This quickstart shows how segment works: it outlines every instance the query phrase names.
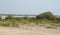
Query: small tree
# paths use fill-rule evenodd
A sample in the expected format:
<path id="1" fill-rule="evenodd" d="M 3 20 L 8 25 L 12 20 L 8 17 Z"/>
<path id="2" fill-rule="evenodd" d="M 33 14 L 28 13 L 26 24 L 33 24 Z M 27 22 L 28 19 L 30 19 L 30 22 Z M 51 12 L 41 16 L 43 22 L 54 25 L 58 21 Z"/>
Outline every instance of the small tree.
<path id="1" fill-rule="evenodd" d="M 57 19 L 60 23 L 60 17 L 56 17 L 56 21 Z"/>
<path id="2" fill-rule="evenodd" d="M 0 15 L 0 20 L 1 22 L 2 18 Z"/>
<path id="3" fill-rule="evenodd" d="M 14 18 L 13 15 L 9 15 L 5 18 L 8 19 L 13 19 Z"/>

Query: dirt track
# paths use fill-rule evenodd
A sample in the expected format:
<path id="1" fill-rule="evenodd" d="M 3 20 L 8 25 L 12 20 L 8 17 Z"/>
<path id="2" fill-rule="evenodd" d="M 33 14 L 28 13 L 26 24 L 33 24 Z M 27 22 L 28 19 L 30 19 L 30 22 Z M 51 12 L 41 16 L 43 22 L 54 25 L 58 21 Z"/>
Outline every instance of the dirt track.
<path id="1" fill-rule="evenodd" d="M 24 29 L 20 28 L 22 29 L 18 28 L 14 28 L 4 27 L 0 27 L 0 35 L 60 35 L 60 30 L 56 29 L 51 29 L 39 28 L 35 27 L 28 29 Z"/>

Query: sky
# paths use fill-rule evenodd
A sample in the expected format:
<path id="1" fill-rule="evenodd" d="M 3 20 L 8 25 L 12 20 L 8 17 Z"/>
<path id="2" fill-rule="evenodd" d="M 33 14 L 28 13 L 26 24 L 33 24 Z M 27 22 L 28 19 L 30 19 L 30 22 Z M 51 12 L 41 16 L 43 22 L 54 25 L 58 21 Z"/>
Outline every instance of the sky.
<path id="1" fill-rule="evenodd" d="M 60 0 L 0 0 L 0 14 L 33 14 L 34 15 L 39 14 L 45 12 L 49 12 L 47 11 L 51 12 L 56 15 L 60 15 Z"/>

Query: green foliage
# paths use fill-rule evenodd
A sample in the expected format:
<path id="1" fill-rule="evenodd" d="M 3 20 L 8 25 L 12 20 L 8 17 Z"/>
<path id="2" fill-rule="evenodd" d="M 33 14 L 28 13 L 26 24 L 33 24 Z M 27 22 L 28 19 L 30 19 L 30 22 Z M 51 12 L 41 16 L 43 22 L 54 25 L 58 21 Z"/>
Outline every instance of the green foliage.
<path id="1" fill-rule="evenodd" d="M 12 20 L 10 25 L 13 27 L 18 27 L 19 25 L 17 21 L 13 20 Z"/>
<path id="2" fill-rule="evenodd" d="M 9 15 L 5 18 L 8 19 L 13 19 L 14 18 L 13 15 Z"/>
<path id="3" fill-rule="evenodd" d="M 58 17 L 55 19 L 59 21 L 57 22 L 60 22 L 60 17 Z"/>
<path id="4" fill-rule="evenodd" d="M 28 16 L 22 17 L 14 17 L 13 15 L 9 15 L 5 18 L 7 19 L 2 20 L 1 16 L 0 19 L 1 20 L 3 21 L 0 21 L 0 26 L 4 26 L 15 27 L 19 27 L 19 25 L 24 24 L 32 24 L 32 23 L 36 25 L 45 26 L 47 26 L 46 28 L 56 28 L 54 27 L 58 25 L 60 26 L 60 17 L 58 17 L 54 16 L 51 12 L 46 12 L 41 14 L 40 14 L 35 17 L 37 18 L 31 17 L 26 17 Z M 46 25 L 51 25 L 49 26 Z M 57 25 L 55 25 L 55 24 L 56 24 Z"/>
<path id="5" fill-rule="evenodd" d="M 18 27 L 19 25 L 17 21 L 15 20 L 3 20 L 5 21 L 1 21 L 0 26 L 3 26 L 8 27 L 6 26 L 11 27 Z"/>
<path id="6" fill-rule="evenodd" d="M 2 18 L 0 15 L 0 20 L 1 22 Z"/>
<path id="7" fill-rule="evenodd" d="M 50 12 L 46 12 L 41 14 L 40 14 L 36 16 L 38 19 L 43 19 L 54 20 L 56 19 L 54 15 Z"/>

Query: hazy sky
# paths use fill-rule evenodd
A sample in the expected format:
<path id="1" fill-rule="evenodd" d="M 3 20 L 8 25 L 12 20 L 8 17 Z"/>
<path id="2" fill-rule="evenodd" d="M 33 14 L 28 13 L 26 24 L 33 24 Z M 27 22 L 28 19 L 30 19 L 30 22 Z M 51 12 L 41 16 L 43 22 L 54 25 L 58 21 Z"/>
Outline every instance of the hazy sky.
<path id="1" fill-rule="evenodd" d="M 0 0 L 0 13 L 3 14 L 38 14 L 43 12 L 50 11 L 55 14 L 60 15 L 60 0 Z"/>

